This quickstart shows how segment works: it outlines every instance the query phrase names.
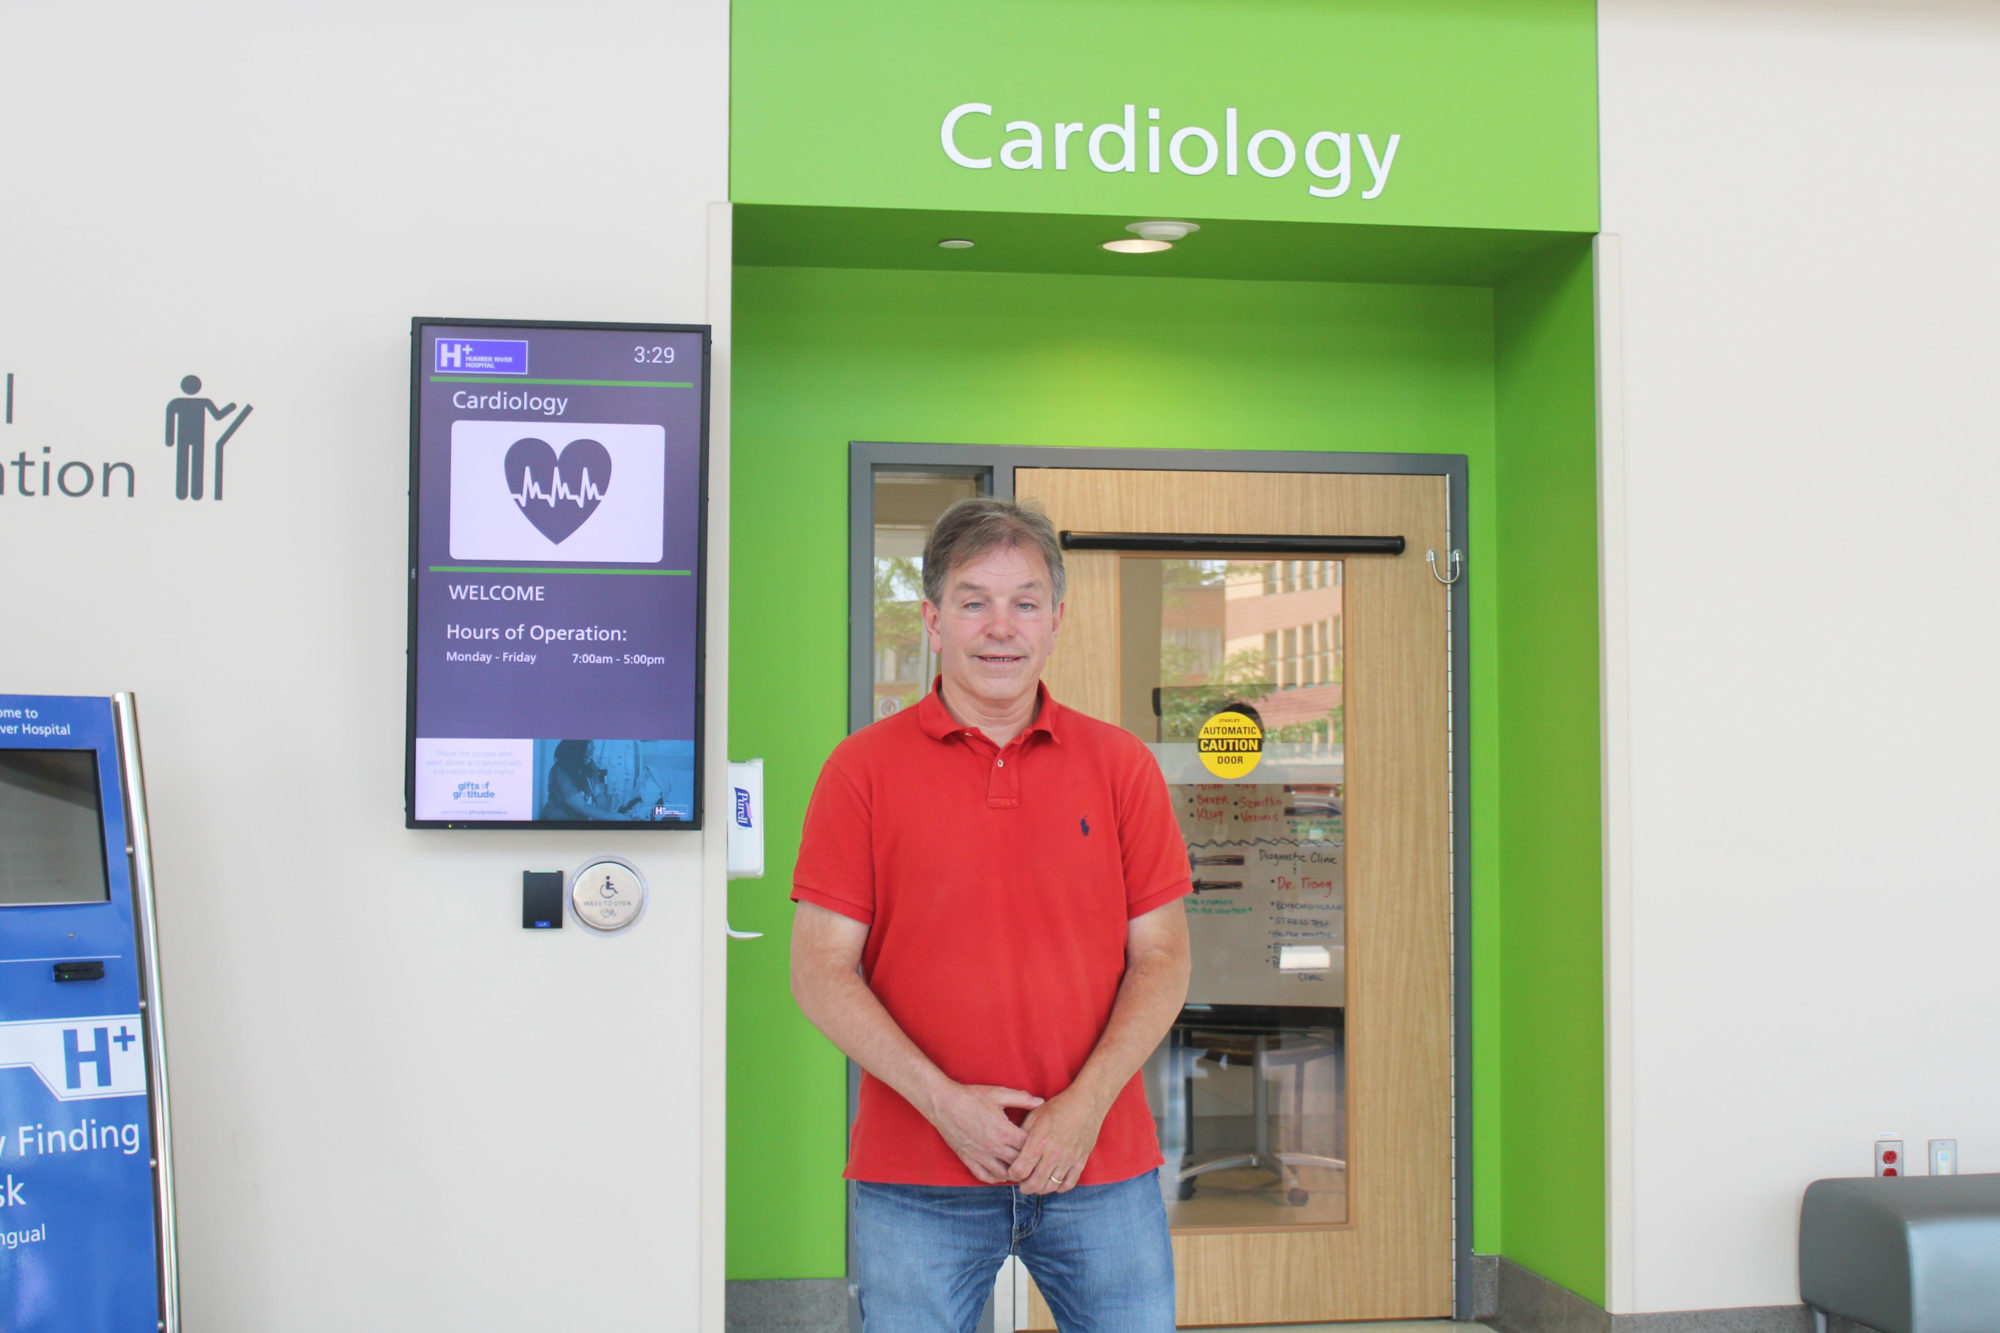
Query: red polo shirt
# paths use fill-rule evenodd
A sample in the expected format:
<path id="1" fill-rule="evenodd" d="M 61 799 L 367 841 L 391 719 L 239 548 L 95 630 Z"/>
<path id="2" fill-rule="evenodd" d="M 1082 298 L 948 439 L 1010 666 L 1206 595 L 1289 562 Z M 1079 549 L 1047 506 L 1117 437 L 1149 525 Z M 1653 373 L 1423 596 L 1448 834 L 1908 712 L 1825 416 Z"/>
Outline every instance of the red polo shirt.
<path id="1" fill-rule="evenodd" d="M 919 704 L 856 732 L 835 749 L 821 773 L 808 810 L 792 896 L 871 925 L 862 961 L 867 982 L 901 1028 L 947 1076 L 962 1083 L 1006 1086 L 1049 1098 L 1067 1088 L 1090 1056 L 1108 1021 L 1123 974 L 1128 921 L 1190 891 L 1189 864 L 1158 765 L 1138 738 L 1055 702 L 1043 687 L 1036 721 L 1003 749 L 951 717 L 934 688 Z M 980 1184 L 921 1113 L 889 1086 L 864 1073 L 846 1176 L 855 1180 L 936 1185 Z M 1163 1161 L 1140 1079 L 1135 1073 L 1108 1113 L 1079 1183 L 1123 1181 Z"/>

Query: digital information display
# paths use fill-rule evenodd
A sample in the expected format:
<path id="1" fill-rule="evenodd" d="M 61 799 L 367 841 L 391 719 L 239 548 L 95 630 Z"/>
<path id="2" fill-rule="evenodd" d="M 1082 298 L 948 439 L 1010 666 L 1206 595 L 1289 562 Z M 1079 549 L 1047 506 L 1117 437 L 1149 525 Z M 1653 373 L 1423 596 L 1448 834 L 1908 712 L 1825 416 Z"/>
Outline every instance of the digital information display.
<path id="1" fill-rule="evenodd" d="M 705 326 L 526 323 L 413 320 L 410 618 L 406 811 L 410 827 L 590 827 L 607 821 L 670 828 L 699 828 L 709 329 Z"/>

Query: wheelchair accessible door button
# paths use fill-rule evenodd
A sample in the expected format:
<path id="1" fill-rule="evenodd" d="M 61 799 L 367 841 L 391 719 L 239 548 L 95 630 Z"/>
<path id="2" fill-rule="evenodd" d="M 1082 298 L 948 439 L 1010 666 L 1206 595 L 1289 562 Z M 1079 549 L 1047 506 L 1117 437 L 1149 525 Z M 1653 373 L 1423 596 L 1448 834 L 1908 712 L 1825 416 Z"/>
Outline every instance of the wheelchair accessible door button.
<path id="1" fill-rule="evenodd" d="M 572 913 L 579 924 L 601 933 L 615 933 L 631 926 L 644 911 L 647 895 L 645 883 L 634 867 L 619 858 L 598 858 L 580 867 L 571 879 L 570 900 Z"/>

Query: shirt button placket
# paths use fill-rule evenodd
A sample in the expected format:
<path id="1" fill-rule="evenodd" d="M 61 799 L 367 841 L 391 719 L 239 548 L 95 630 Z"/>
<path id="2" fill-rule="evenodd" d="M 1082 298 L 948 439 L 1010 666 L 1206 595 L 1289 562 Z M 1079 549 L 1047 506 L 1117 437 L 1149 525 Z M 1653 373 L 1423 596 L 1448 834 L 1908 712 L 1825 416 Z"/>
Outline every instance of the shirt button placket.
<path id="1" fill-rule="evenodd" d="M 994 766 L 989 772 L 989 804 L 1011 806 L 1018 804 L 1018 765 L 1010 769 L 1005 756 L 996 754 Z"/>

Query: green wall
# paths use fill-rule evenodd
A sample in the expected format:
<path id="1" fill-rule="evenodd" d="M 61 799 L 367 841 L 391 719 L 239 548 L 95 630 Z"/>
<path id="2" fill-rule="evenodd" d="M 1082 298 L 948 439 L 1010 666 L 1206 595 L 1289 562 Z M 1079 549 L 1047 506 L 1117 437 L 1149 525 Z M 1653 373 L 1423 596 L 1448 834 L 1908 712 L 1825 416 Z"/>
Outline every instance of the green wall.
<path id="1" fill-rule="evenodd" d="M 1485 1045 L 1497 1036 L 1500 1115 L 1475 1118 L 1497 1155 L 1503 1254 L 1601 1304 L 1605 1300 L 1603 1030 L 1599 689 L 1593 276 L 1588 238 L 1581 238 L 1505 283 L 1496 292 L 1496 405 L 1498 542 L 1505 556 L 1490 587 L 1498 619 L 1498 690 L 1503 708 L 1498 785 L 1500 879 L 1497 996 L 1474 1035 Z"/>
<path id="2" fill-rule="evenodd" d="M 1470 288 L 739 267 L 734 300 L 731 754 L 767 758 L 768 878 L 734 886 L 731 921 L 768 937 L 732 948 L 730 986 L 729 1275 L 734 1278 L 835 1276 L 843 1272 L 844 1062 L 799 1017 L 789 995 L 784 960 L 791 910 L 784 894 L 805 802 L 820 762 L 845 732 L 847 442 L 855 439 L 1028 445 L 1451 452 L 1469 456 L 1472 584 L 1496 567 L 1493 291 Z M 1474 916 L 1484 939 L 1496 936 L 1498 700 L 1493 598 L 1473 596 Z M 1498 1095 L 1496 1046 L 1476 1050 L 1475 1096 L 1491 1106 Z M 1491 1129 L 1480 1120 L 1479 1195 L 1498 1197 Z M 1475 1243 L 1488 1252 L 1501 1243 L 1482 1203 Z"/>
<path id="3" fill-rule="evenodd" d="M 1496 289 L 743 267 L 736 272 L 732 535 L 732 754 L 768 759 L 769 877 L 733 888 L 732 921 L 768 936 L 731 950 L 729 1272 L 732 1278 L 825 1277 L 843 1273 L 844 1062 L 796 1013 L 786 985 L 787 882 L 805 802 L 820 761 L 845 732 L 847 442 L 854 439 L 1049 445 L 1461 452 L 1470 459 L 1472 744 L 1475 1249 L 1506 1255 L 1602 1303 L 1604 1266 L 1593 343 L 1588 238 L 1579 238 Z"/>

